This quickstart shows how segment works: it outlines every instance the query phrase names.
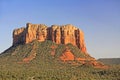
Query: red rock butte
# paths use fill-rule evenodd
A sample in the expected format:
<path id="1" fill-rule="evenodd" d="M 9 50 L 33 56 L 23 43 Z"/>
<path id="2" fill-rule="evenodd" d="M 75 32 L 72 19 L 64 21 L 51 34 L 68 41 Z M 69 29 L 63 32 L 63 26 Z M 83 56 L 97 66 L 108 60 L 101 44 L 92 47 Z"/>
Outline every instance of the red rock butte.
<path id="1" fill-rule="evenodd" d="M 45 26 L 47 25 L 41 24 L 34 24 L 28 23 L 27 22 L 26 27 L 19 28 L 14 30 L 13 33 L 13 46 L 19 44 L 26 44 L 31 42 L 35 40 L 37 40 L 41 42 L 47 40 L 51 40 L 51 41 L 56 43 L 57 44 L 66 44 L 71 43 L 73 45 L 78 47 L 82 52 L 87 53 L 87 52 L 84 39 L 84 34 L 82 30 L 70 24 L 64 25 L 53 25 L 50 27 Z"/>

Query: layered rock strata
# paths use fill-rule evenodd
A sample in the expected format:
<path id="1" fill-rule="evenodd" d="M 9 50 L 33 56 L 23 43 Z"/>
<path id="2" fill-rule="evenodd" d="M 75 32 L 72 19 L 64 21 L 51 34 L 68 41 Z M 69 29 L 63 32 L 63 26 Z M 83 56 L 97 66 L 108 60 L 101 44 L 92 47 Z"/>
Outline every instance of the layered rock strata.
<path id="1" fill-rule="evenodd" d="M 19 44 L 26 44 L 31 42 L 35 40 L 37 40 L 41 42 L 41 41 L 50 40 L 53 42 L 54 42 L 58 44 L 66 44 L 70 43 L 75 46 L 77 46 L 82 52 L 87 53 L 87 52 L 84 39 L 84 35 L 83 31 L 70 24 L 60 26 L 58 25 L 53 25 L 50 27 L 45 26 L 47 25 L 41 24 L 35 24 L 27 23 L 25 28 L 23 28 L 15 29 L 13 32 L 13 46 Z"/>

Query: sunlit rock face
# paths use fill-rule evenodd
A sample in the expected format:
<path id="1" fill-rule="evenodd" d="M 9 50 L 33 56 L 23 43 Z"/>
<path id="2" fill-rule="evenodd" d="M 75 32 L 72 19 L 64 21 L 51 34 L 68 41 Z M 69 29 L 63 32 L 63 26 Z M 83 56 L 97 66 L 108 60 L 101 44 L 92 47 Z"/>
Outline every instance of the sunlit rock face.
<path id="1" fill-rule="evenodd" d="M 59 44 L 66 44 L 71 43 L 73 45 L 78 47 L 82 52 L 87 53 L 87 52 L 84 39 L 84 35 L 83 31 L 70 24 L 64 25 L 53 25 L 50 27 L 45 26 L 47 25 L 41 24 L 35 24 L 27 23 L 25 28 L 19 28 L 14 30 L 13 33 L 13 46 L 19 44 L 26 44 L 31 42 L 35 40 L 37 40 L 41 42 L 47 40 L 51 40 L 51 41 L 56 43 Z"/>

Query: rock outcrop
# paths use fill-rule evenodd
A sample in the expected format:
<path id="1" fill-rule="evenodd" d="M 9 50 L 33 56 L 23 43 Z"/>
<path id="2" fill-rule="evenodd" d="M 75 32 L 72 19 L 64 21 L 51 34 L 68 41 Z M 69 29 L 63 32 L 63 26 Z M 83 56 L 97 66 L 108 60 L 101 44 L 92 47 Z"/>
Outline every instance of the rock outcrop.
<path id="1" fill-rule="evenodd" d="M 57 43 L 58 44 L 66 44 L 70 43 L 73 44 L 73 45 L 78 47 L 82 52 L 87 53 L 87 52 L 84 39 L 84 35 L 83 31 L 70 24 L 60 26 L 56 25 L 52 25 L 51 27 L 47 27 L 46 25 L 42 24 L 35 24 L 27 23 L 26 28 L 22 28 L 16 29 L 13 31 L 13 46 L 19 44 L 26 44 L 31 42 L 35 40 L 37 40 L 41 42 L 41 41 L 50 40 L 53 42 Z"/>
<path id="2" fill-rule="evenodd" d="M 75 60 L 75 57 L 68 47 L 66 47 L 66 48 L 63 52 L 63 53 L 60 57 L 60 59 L 64 61 L 65 62 L 66 61 L 70 61 Z"/>

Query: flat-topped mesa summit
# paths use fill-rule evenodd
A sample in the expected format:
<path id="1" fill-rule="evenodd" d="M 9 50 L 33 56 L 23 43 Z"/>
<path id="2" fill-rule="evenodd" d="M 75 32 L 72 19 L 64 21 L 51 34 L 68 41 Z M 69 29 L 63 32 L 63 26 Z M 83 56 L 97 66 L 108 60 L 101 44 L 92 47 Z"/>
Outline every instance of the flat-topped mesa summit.
<path id="1" fill-rule="evenodd" d="M 61 26 L 57 25 L 53 25 L 50 27 L 45 26 L 47 25 L 41 24 L 35 24 L 27 23 L 26 26 L 26 28 L 22 27 L 24 28 L 15 29 L 13 32 L 13 46 L 19 44 L 26 44 L 32 42 L 33 40 L 37 40 L 41 42 L 47 40 L 51 40 L 51 41 L 56 43 L 59 44 L 66 44 L 70 43 L 75 46 L 77 46 L 82 52 L 87 53 L 87 52 L 84 39 L 84 33 L 82 32 L 83 31 L 70 24 L 65 25 Z"/>

